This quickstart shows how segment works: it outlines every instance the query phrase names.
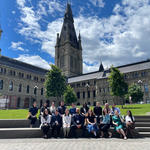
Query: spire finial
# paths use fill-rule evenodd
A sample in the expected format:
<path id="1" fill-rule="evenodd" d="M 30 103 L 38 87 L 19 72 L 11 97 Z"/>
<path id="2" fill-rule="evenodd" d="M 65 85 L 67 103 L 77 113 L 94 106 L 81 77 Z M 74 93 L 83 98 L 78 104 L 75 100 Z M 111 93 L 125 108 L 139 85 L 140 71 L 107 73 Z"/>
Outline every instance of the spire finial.
<path id="1" fill-rule="evenodd" d="M 100 63 L 99 70 L 100 72 L 104 71 L 104 66 L 103 68 L 102 60 L 100 58 Z"/>

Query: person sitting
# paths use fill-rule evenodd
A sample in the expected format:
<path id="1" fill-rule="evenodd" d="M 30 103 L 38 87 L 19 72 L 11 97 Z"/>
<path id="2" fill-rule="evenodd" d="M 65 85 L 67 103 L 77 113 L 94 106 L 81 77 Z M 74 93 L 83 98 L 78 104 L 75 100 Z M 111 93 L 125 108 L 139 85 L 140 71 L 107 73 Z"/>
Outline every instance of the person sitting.
<path id="1" fill-rule="evenodd" d="M 71 129 L 72 136 L 77 137 L 76 132 L 77 129 L 83 129 L 84 122 L 84 118 L 83 117 L 80 113 L 80 112 L 79 108 L 76 108 L 76 114 L 72 116 L 72 120 Z"/>
<path id="2" fill-rule="evenodd" d="M 82 107 L 81 107 L 80 111 L 81 115 L 85 116 L 86 114 L 87 113 L 88 113 L 89 108 L 86 103 L 82 105 L 84 106 Z"/>
<path id="3" fill-rule="evenodd" d="M 102 115 L 102 107 L 100 106 L 100 102 L 96 102 L 96 106 L 94 108 L 94 115 L 95 113 L 97 123 L 99 123 Z"/>
<path id="4" fill-rule="evenodd" d="M 134 136 L 135 138 L 135 132 L 136 134 L 135 127 L 135 120 L 133 116 L 132 117 L 132 113 L 129 109 L 127 112 L 127 116 L 125 117 L 126 129 L 126 135 L 128 135 L 128 136 L 133 138 Z"/>
<path id="5" fill-rule="evenodd" d="M 43 132 L 44 136 L 44 138 L 47 138 L 49 136 L 47 135 L 50 128 L 51 119 L 51 115 L 49 114 L 48 109 L 45 109 L 42 115 L 41 116 L 41 123 L 40 127 Z"/>
<path id="6" fill-rule="evenodd" d="M 60 136 L 60 130 L 62 126 L 62 117 L 59 113 L 57 109 L 56 108 L 55 114 L 52 115 L 51 126 L 52 124 L 52 136 L 54 136 L 54 131 L 56 131 L 56 137 L 55 135 L 56 138 Z"/>
<path id="7" fill-rule="evenodd" d="M 113 137 L 112 136 L 112 133 L 107 130 L 110 128 L 110 115 L 108 114 L 106 109 L 104 110 L 103 111 L 103 119 L 100 123 L 100 126 L 99 126 L 101 133 L 101 137 L 105 136 L 104 135 L 104 133 L 108 133 L 109 134 L 109 138 Z"/>
<path id="8" fill-rule="evenodd" d="M 109 115 L 111 112 L 111 110 L 108 103 L 105 103 L 104 110 L 103 108 L 104 112 L 106 108 L 106 110 Z"/>
<path id="9" fill-rule="evenodd" d="M 98 129 L 97 126 L 96 122 L 96 118 L 92 110 L 93 109 L 89 109 L 87 119 L 87 125 L 88 123 L 87 128 L 89 133 L 93 133 L 96 138 L 97 134 L 98 133 L 96 133 Z"/>
<path id="10" fill-rule="evenodd" d="M 42 116 L 45 109 L 47 109 L 47 103 L 45 102 L 40 109 L 39 122 L 40 125 L 41 123 L 41 116 Z"/>
<path id="11" fill-rule="evenodd" d="M 120 109 L 117 107 L 116 106 L 114 103 L 112 106 L 111 113 L 111 115 L 114 115 L 115 110 L 117 110 L 120 116 L 121 112 L 120 114 Z"/>
<path id="12" fill-rule="evenodd" d="M 50 108 L 50 113 L 53 114 L 55 114 L 56 106 L 55 108 L 55 103 L 53 101 Z"/>
<path id="13" fill-rule="evenodd" d="M 65 114 L 66 106 L 65 108 L 64 101 L 61 101 L 60 104 L 59 108 L 58 106 L 58 111 L 60 114 L 61 115 Z"/>
<path id="14" fill-rule="evenodd" d="M 38 110 L 36 101 L 34 101 L 32 106 L 29 110 L 29 113 L 28 118 L 30 121 L 30 128 L 34 127 L 32 126 L 35 125 L 35 123 L 37 119 L 36 114 L 37 116 Z"/>
<path id="15" fill-rule="evenodd" d="M 66 108 L 65 113 L 62 118 L 64 119 L 62 119 L 63 121 L 63 129 L 64 137 L 69 137 L 70 128 L 71 124 L 71 115 L 69 114 L 69 110 L 67 109 Z"/>
<path id="16" fill-rule="evenodd" d="M 76 108 L 74 103 L 72 103 L 72 107 L 70 108 L 69 113 L 72 115 L 76 114 Z"/>
<path id="17" fill-rule="evenodd" d="M 127 138 L 123 129 L 123 120 L 121 119 L 117 110 L 115 110 L 114 115 L 113 117 L 112 115 L 112 119 L 115 131 L 117 131 L 120 135 L 124 135 L 123 136 L 126 141 Z"/>

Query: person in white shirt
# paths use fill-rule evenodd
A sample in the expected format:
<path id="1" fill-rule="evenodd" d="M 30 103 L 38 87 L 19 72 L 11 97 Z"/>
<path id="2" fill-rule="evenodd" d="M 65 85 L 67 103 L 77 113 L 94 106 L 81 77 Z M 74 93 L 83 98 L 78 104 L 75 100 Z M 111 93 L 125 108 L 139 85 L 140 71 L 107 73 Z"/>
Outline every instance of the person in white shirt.
<path id="1" fill-rule="evenodd" d="M 132 113 L 129 109 L 127 112 L 127 116 L 125 117 L 126 129 L 126 135 L 131 136 L 129 137 L 134 137 L 135 130 L 135 126 L 134 123 L 135 125 L 135 120 L 133 116 L 132 117 Z"/>
<path id="2" fill-rule="evenodd" d="M 55 114 L 56 106 L 55 108 L 55 103 L 53 101 L 50 108 L 50 113 L 53 114 Z"/>
<path id="3" fill-rule="evenodd" d="M 69 114 L 69 110 L 67 109 L 66 108 L 65 113 L 63 116 L 63 120 L 62 118 L 63 122 L 63 127 L 64 137 L 68 137 L 69 135 L 71 123 L 71 115 Z"/>
<path id="4" fill-rule="evenodd" d="M 51 119 L 51 115 L 49 115 L 48 109 L 45 109 L 42 116 L 41 117 L 41 123 L 40 127 L 43 132 L 44 136 L 44 138 L 45 138 L 49 137 L 47 135 L 50 128 Z"/>

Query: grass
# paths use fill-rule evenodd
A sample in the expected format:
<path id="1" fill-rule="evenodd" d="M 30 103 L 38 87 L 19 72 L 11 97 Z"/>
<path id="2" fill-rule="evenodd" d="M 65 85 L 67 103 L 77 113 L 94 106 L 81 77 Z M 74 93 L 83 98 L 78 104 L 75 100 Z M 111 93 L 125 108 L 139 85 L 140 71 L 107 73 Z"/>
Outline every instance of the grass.
<path id="1" fill-rule="evenodd" d="M 134 116 L 137 115 L 146 115 L 147 112 L 150 112 L 150 104 L 136 104 L 132 105 L 124 105 L 124 109 L 123 110 L 121 105 L 116 106 L 120 108 L 121 112 L 122 115 L 126 115 L 127 110 L 131 110 Z M 28 109 L 19 109 L 15 110 L 0 110 L 0 119 L 26 119 L 28 115 Z"/>

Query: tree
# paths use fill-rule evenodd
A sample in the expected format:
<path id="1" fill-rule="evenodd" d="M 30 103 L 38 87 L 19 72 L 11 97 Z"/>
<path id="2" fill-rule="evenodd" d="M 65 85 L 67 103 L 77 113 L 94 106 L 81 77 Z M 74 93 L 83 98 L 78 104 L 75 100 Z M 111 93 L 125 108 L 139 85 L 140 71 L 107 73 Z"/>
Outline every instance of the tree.
<path id="1" fill-rule="evenodd" d="M 66 90 L 64 94 L 64 100 L 66 104 L 70 104 L 76 102 L 77 101 L 77 97 L 73 89 L 73 87 L 72 89 L 70 85 L 68 85 Z"/>
<path id="2" fill-rule="evenodd" d="M 51 69 L 50 70 L 47 74 L 46 76 L 45 85 L 44 83 L 46 90 L 46 96 L 49 97 L 56 97 L 57 99 L 58 101 L 60 97 L 63 96 L 64 93 L 66 89 L 66 79 L 64 75 L 62 75 L 62 71 L 56 66 L 55 65 L 51 65 Z"/>
<path id="3" fill-rule="evenodd" d="M 128 89 L 128 93 L 127 93 L 126 97 L 129 101 L 129 97 L 131 97 L 131 101 L 134 103 L 138 102 L 143 100 L 143 96 L 144 94 L 140 86 L 134 83 L 130 85 Z"/>
<path id="4" fill-rule="evenodd" d="M 124 100 L 125 93 L 126 95 L 127 93 L 128 86 L 127 84 L 124 80 L 124 75 L 118 70 L 119 69 L 112 66 L 111 69 L 110 76 L 108 77 L 109 85 L 111 89 L 110 93 L 112 96 L 116 96 L 121 97 L 122 100 Z M 123 102 L 124 104 L 124 101 Z"/>

